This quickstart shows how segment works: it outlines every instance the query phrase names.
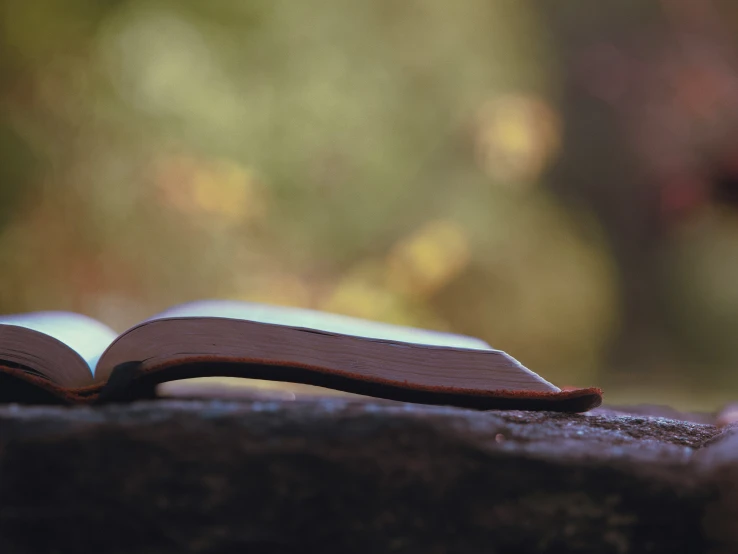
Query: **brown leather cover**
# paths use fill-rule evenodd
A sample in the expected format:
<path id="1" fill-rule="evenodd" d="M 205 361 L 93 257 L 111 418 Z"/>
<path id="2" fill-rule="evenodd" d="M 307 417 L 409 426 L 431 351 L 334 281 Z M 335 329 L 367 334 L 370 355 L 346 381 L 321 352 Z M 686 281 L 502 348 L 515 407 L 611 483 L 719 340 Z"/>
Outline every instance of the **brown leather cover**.
<path id="1" fill-rule="evenodd" d="M 347 372 L 335 372 L 312 366 L 267 364 L 257 360 L 226 361 L 212 358 L 205 358 L 145 368 L 133 363 L 116 369 L 108 382 L 75 389 L 69 389 L 58 386 L 42 377 L 31 375 L 18 368 L 0 366 L 0 402 L 30 404 L 91 404 L 105 402 L 123 402 L 156 397 L 155 388 L 159 383 L 187 378 L 220 376 L 250 378 L 315 385 L 375 397 L 406 402 L 455 406 L 480 410 L 511 409 L 568 412 L 583 412 L 599 406 L 602 401 L 602 392 L 599 388 L 571 389 L 555 393 L 509 390 L 479 391 L 471 389 L 411 386 L 401 382 L 373 379 Z"/>

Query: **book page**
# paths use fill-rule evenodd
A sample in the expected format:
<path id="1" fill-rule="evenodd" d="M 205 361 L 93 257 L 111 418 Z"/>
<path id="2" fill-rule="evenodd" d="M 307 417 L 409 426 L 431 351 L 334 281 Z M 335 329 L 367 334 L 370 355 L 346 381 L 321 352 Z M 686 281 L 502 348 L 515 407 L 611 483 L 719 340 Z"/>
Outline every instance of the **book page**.
<path id="1" fill-rule="evenodd" d="M 218 300 L 209 300 L 190 303 L 174 307 L 151 318 L 156 319 L 175 317 L 217 317 L 239 319 L 311 329 L 354 336 L 436 346 L 441 346 L 481 350 L 493 350 L 488 344 L 480 339 L 456 334 L 421 329 L 367 320 L 309 309 L 267 305 L 258 303 Z"/>
<path id="2" fill-rule="evenodd" d="M 372 383 L 370 387 L 390 387 L 448 394 L 452 391 L 487 394 L 496 391 L 560 392 L 558 388 L 526 368 L 513 358 L 475 338 L 380 323 L 310 310 L 247 303 L 215 302 L 195 303 L 176 307 L 130 329 L 120 336 L 101 357 L 96 379 L 102 383 L 120 363 L 139 360 L 142 373 L 162 371 L 158 378 L 164 381 L 197 377 L 221 376 L 242 377 L 333 386 L 355 392 L 368 389 L 352 387 L 351 383 Z"/>
<path id="3" fill-rule="evenodd" d="M 117 333 L 102 323 L 86 316 L 69 312 L 52 311 L 0 316 L 0 324 L 11 325 L 23 327 L 46 334 L 62 342 L 74 350 L 87 362 L 93 374 L 96 363 L 102 353 L 117 337 Z"/>

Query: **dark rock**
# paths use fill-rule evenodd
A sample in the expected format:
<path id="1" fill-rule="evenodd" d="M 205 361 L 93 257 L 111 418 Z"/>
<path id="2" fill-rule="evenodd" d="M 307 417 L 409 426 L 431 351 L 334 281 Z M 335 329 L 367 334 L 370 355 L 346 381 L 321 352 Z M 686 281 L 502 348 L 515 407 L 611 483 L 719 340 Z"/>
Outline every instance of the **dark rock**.
<path id="1" fill-rule="evenodd" d="M 681 421 L 687 421 L 695 423 L 701 423 L 720 426 L 719 414 L 703 412 L 686 412 L 674 409 L 668 406 L 658 405 L 642 405 L 616 406 L 609 405 L 597 408 L 591 412 L 604 415 L 606 414 L 615 415 L 636 415 L 665 418 Z"/>
<path id="2" fill-rule="evenodd" d="M 704 533 L 714 553 L 733 554 L 738 551 L 738 426 L 734 425 L 725 429 L 708 442 L 694 455 L 698 471 L 702 471 L 708 489 L 713 492 L 705 507 L 703 518 Z"/>
<path id="3" fill-rule="evenodd" d="M 609 413 L 572 415 L 537 412 L 483 412 L 336 398 L 288 401 L 163 401 L 93 408 L 0 407 L 0 552 L 203 552 L 421 553 L 425 554 L 582 552 L 613 553 L 647 552 L 692 553 L 705 551 L 711 544 L 738 545 L 738 538 L 727 529 L 702 526 L 706 516 L 715 521 L 735 503 L 717 493 L 720 479 L 729 479 L 738 492 L 738 473 L 729 468 L 735 440 L 711 425 L 653 417 Z"/>

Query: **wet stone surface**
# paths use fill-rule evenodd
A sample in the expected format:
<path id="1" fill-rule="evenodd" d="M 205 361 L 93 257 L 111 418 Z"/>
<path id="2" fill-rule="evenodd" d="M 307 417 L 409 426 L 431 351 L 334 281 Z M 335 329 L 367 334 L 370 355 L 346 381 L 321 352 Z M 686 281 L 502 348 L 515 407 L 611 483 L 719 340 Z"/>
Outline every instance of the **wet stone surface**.
<path id="1" fill-rule="evenodd" d="M 423 553 L 612 552 L 738 552 L 738 450 L 738 428 L 604 409 L 580 415 L 536 412 L 486 412 L 334 397 L 292 400 L 170 400 L 90 408 L 0 406 L 0 552 L 224 552 Z"/>

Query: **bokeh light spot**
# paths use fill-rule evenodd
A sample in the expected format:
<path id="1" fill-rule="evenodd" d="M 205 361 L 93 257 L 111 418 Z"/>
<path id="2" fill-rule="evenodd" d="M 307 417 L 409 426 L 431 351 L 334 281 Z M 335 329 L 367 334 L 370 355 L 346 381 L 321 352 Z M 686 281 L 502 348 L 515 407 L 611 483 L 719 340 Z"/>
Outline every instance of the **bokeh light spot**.
<path id="1" fill-rule="evenodd" d="M 521 95 L 504 95 L 488 100 L 478 111 L 476 120 L 475 151 L 477 162 L 482 169 L 493 179 L 508 183 L 530 182 L 537 177 L 559 149 L 560 141 L 560 125 L 559 117 L 550 105 L 540 98 Z"/>
<path id="2" fill-rule="evenodd" d="M 426 296 L 431 294 L 448 282 L 468 264 L 470 257 L 470 248 L 468 235 L 462 226 L 450 220 L 439 220 L 430 222 L 398 242 L 387 256 L 387 281 L 392 289 L 401 291 L 406 294 Z"/>

